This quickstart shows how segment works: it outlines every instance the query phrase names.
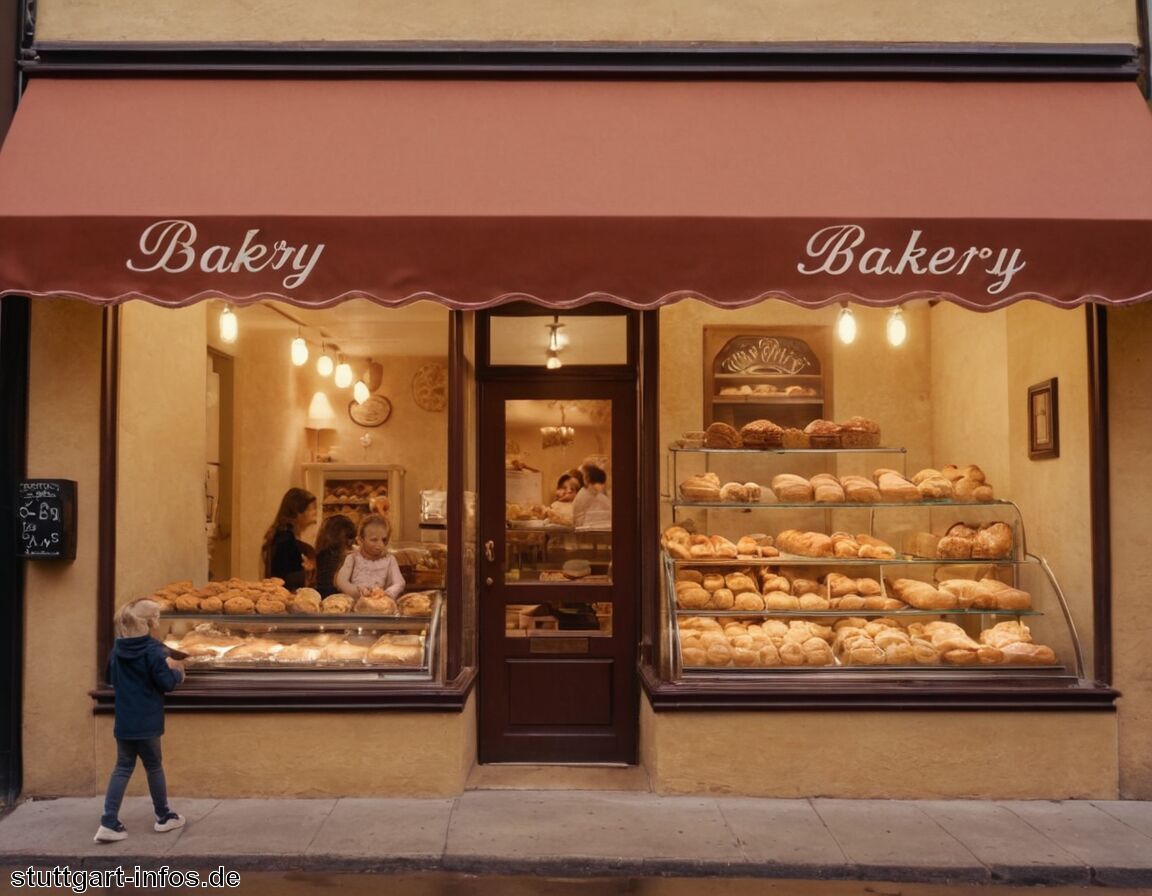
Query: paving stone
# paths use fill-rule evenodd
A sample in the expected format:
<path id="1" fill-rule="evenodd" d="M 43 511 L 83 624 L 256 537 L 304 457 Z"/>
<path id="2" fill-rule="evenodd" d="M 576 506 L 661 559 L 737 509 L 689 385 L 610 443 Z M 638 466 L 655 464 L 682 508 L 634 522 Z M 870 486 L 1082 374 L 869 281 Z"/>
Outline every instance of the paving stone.
<path id="1" fill-rule="evenodd" d="M 204 817 L 188 824 L 170 853 L 172 857 L 199 855 L 227 857 L 244 856 L 299 856 L 306 852 L 335 806 L 336 799 L 301 800 L 242 799 L 221 801 Z"/>
<path id="2" fill-rule="evenodd" d="M 716 799 L 719 811 L 741 847 L 747 860 L 759 864 L 789 866 L 841 866 L 848 862 L 842 849 L 808 800 L 733 799 Z"/>
<path id="3" fill-rule="evenodd" d="M 1133 869 L 1152 869 L 1152 839 L 1088 801 L 1006 801 L 998 804 L 1005 807 L 1094 870 L 1109 867 Z"/>
<path id="4" fill-rule="evenodd" d="M 445 849 L 449 821 L 455 804 L 454 800 L 410 799 L 358 799 L 346 798 L 338 801 L 330 814 L 324 819 L 316 836 L 307 849 L 309 855 L 334 855 L 372 859 L 383 857 L 441 857 Z"/>
<path id="5" fill-rule="evenodd" d="M 1092 805 L 1146 836 L 1152 838 L 1152 802 L 1128 800 L 1120 801 L 1091 801 Z"/>

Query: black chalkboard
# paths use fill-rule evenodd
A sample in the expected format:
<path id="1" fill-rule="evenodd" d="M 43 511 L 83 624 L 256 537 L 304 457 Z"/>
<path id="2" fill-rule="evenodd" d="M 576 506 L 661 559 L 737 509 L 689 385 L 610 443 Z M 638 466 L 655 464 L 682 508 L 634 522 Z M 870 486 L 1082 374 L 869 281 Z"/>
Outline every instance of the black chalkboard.
<path id="1" fill-rule="evenodd" d="M 76 551 L 76 481 L 62 479 L 38 479 L 18 481 L 16 506 L 19 556 L 31 559 L 74 559 Z"/>

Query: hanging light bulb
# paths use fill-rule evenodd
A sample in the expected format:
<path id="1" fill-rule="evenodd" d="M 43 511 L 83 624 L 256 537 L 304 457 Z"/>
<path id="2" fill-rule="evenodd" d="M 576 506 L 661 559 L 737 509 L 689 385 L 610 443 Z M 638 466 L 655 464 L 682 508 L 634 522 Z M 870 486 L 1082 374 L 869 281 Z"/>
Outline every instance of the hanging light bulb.
<path id="1" fill-rule="evenodd" d="M 560 350 L 567 341 L 561 338 L 559 330 L 566 325 L 560 323 L 558 315 L 554 317 L 553 323 L 547 325 L 549 329 L 548 349 L 546 355 L 546 368 L 550 370 L 556 370 L 563 366 L 558 356 Z"/>
<path id="2" fill-rule="evenodd" d="M 235 342 L 238 336 L 238 320 L 236 316 L 229 305 L 225 306 L 219 317 L 219 333 L 221 341 L 231 344 Z"/>
<path id="3" fill-rule="evenodd" d="M 307 362 L 309 355 L 308 345 L 298 331 L 298 336 L 291 342 L 291 357 L 292 361 L 295 366 L 302 366 Z"/>
<path id="4" fill-rule="evenodd" d="M 892 310 L 889 316 L 886 327 L 887 340 L 892 347 L 900 347 L 906 340 L 908 331 L 906 322 L 902 312 L 902 307 L 898 306 Z"/>
<path id="5" fill-rule="evenodd" d="M 546 368 L 550 370 L 555 370 L 562 367 L 562 363 L 558 355 L 556 350 L 550 349 L 547 354 Z"/>
<path id="6" fill-rule="evenodd" d="M 367 400 L 370 395 L 370 390 L 366 383 L 362 380 L 357 380 L 353 388 L 353 395 L 355 400 L 358 404 L 362 404 Z"/>
<path id="7" fill-rule="evenodd" d="M 328 352 L 326 347 L 322 342 L 322 353 L 317 361 L 317 372 L 322 376 L 326 377 L 332 375 L 335 366 L 332 357 Z"/>
<path id="8" fill-rule="evenodd" d="M 855 318 L 851 309 L 845 303 L 838 317 L 836 328 L 838 337 L 843 344 L 850 344 L 855 340 L 857 333 L 857 327 Z"/>
<path id="9" fill-rule="evenodd" d="M 338 363 L 335 369 L 334 381 L 336 386 L 342 388 L 346 388 L 352 385 L 353 381 L 353 372 L 351 367 L 340 354 Z"/>

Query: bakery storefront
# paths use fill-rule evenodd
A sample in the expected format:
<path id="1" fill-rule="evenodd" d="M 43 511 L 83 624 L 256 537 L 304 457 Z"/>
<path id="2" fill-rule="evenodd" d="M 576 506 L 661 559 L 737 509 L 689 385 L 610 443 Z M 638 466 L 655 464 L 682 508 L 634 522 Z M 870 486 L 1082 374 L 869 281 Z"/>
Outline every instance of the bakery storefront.
<path id="1" fill-rule="evenodd" d="M 1152 186 L 1140 173 L 1152 144 L 1147 108 L 1131 83 L 781 82 L 51 79 L 31 81 L 0 157 L 0 292 L 28 309 L 28 479 L 76 482 L 75 558 L 25 561 L 24 776 L 26 794 L 96 793 L 111 754 L 111 694 L 100 678 L 116 605 L 151 594 L 165 602 L 165 641 L 191 655 L 189 682 L 170 698 L 167 749 L 173 789 L 192 795 L 453 794 L 479 762 L 640 764 L 658 792 L 863 797 L 1115 797 L 1120 777 L 1113 656 L 1105 322 L 1152 297 Z M 334 601 L 263 577 L 260 544 L 289 486 L 316 495 L 320 519 L 386 512 L 406 589 L 398 601 Z M 564 485 L 583 466 L 587 502 Z"/>

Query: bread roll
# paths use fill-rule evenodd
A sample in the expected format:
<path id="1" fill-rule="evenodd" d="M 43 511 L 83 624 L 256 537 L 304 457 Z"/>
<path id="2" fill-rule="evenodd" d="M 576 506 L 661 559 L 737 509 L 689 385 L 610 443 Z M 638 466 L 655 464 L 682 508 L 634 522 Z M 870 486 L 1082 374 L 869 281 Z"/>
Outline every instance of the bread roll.
<path id="1" fill-rule="evenodd" d="M 914 579 L 899 578 L 892 581 L 890 590 L 896 597 L 914 608 L 928 610 L 953 609 L 958 608 L 959 602 L 956 596 L 948 592 L 938 590 L 930 584 Z"/>
<path id="2" fill-rule="evenodd" d="M 1011 557 L 1013 546 L 1013 533 L 1011 527 L 1003 522 L 994 522 L 980 529 L 975 535 L 971 555 L 973 559 L 999 559 Z"/>
<path id="3" fill-rule="evenodd" d="M 817 581 L 802 577 L 792 579 L 790 589 L 785 588 L 780 590 L 789 591 L 797 596 L 807 593 L 823 593 L 824 589 Z M 765 585 L 764 591 L 768 590 Z"/>
<path id="4" fill-rule="evenodd" d="M 865 596 L 878 596 L 882 594 L 882 589 L 880 583 L 874 579 L 865 577 L 856 580 L 856 593 Z"/>
<path id="5" fill-rule="evenodd" d="M 952 482 L 937 472 L 931 470 L 936 474 L 914 482 L 923 499 L 935 501 L 950 500 L 954 497 L 954 488 Z"/>
<path id="6" fill-rule="evenodd" d="M 679 488 L 681 494 L 684 499 L 690 501 L 713 502 L 720 501 L 720 482 L 714 474 L 703 474 L 705 475 L 691 476 L 680 483 Z"/>
<path id="7" fill-rule="evenodd" d="M 847 503 L 878 503 L 882 500 L 880 491 L 874 482 L 865 477 L 856 475 L 841 476 L 841 483 L 844 489 Z"/>
<path id="8" fill-rule="evenodd" d="M 265 598 L 260 598 L 255 605 L 255 609 L 258 614 L 267 615 L 278 615 L 286 613 L 287 609 L 286 605 L 283 601 Z"/>
<path id="9" fill-rule="evenodd" d="M 765 600 L 757 591 L 748 591 L 735 594 L 734 607 L 735 610 L 757 612 L 765 610 Z"/>
<path id="10" fill-rule="evenodd" d="M 739 538 L 736 543 L 737 556 L 742 557 L 746 556 L 751 557 L 760 557 L 760 546 L 755 539 L 750 536 L 746 535 Z"/>
<path id="11" fill-rule="evenodd" d="M 200 599 L 200 612 L 207 614 L 219 614 L 223 613 L 223 603 L 219 597 L 215 596 L 208 596 Z"/>
<path id="12" fill-rule="evenodd" d="M 322 614 L 328 614 L 332 615 L 347 614 L 352 611 L 353 601 L 351 597 L 343 594 L 333 594 L 324 598 L 321 603 L 321 610 Z"/>
<path id="13" fill-rule="evenodd" d="M 719 497 L 721 502 L 734 503 L 750 503 L 750 498 L 748 490 L 742 483 L 736 482 L 729 482 L 720 487 Z"/>
<path id="14" fill-rule="evenodd" d="M 345 642 L 339 642 L 322 648 L 320 654 L 317 659 L 317 663 L 323 665 L 330 665 L 356 663 L 364 663 L 368 649 L 366 645 L 358 645 Z"/>
<path id="15" fill-rule="evenodd" d="M 810 532 L 802 532 L 795 530 L 785 530 L 777 536 L 776 543 L 781 551 L 801 556 L 814 557 L 828 557 L 833 556 L 833 546 L 830 537 L 822 533 Z"/>
<path id="16" fill-rule="evenodd" d="M 358 598 L 352 608 L 352 613 L 364 615 L 391 616 L 398 615 L 398 606 L 396 600 L 386 593 L 379 589 L 374 589 L 372 593 Z"/>
<path id="17" fill-rule="evenodd" d="M 175 598 L 174 603 L 176 611 L 182 613 L 191 613 L 200 612 L 200 605 L 201 599 L 197 596 L 182 594 Z"/>
<path id="18" fill-rule="evenodd" d="M 968 559 L 972 556 L 973 539 L 960 536 L 945 535 L 937 542 L 935 556 L 941 559 Z"/>
<path id="19" fill-rule="evenodd" d="M 714 591 L 725 586 L 725 577 L 719 573 L 704 573 L 702 580 L 702 587 L 709 592 Z"/>
<path id="20" fill-rule="evenodd" d="M 676 570 L 676 582 L 689 582 L 699 584 L 703 582 L 703 573 L 695 569 L 680 568 Z"/>
<path id="21" fill-rule="evenodd" d="M 417 635 L 385 634 L 369 647 L 364 657 L 364 661 L 370 664 L 417 666 L 422 663 L 424 650 L 421 638 Z"/>
<path id="22" fill-rule="evenodd" d="M 859 557 L 860 545 L 852 536 L 846 533 L 833 533 L 830 537 L 832 542 L 833 556 L 845 558 L 854 558 Z"/>
<path id="23" fill-rule="evenodd" d="M 736 544 L 723 536 L 715 535 L 709 537 L 715 556 L 719 558 L 728 558 L 735 559 L 737 556 L 737 551 Z"/>
<path id="24" fill-rule="evenodd" d="M 705 650 L 700 647 L 692 647 L 682 646 L 681 651 L 681 662 L 683 667 L 689 668 L 702 667 L 707 664 L 707 655 Z"/>
<path id="25" fill-rule="evenodd" d="M 949 579 L 939 583 L 939 588 L 953 594 L 957 597 L 960 607 L 978 609 L 996 609 L 996 597 L 994 592 L 986 586 L 970 579 Z"/>
<path id="26" fill-rule="evenodd" d="M 844 489 L 838 479 L 830 474 L 825 473 L 813 476 L 810 481 L 813 491 L 815 503 L 846 503 L 846 497 Z"/>
<path id="27" fill-rule="evenodd" d="M 776 475 L 772 480 L 771 489 L 779 501 L 786 503 L 809 503 L 813 501 L 814 495 L 814 490 L 810 481 L 798 475 L 785 473 Z"/>
<path id="28" fill-rule="evenodd" d="M 762 568 L 760 578 L 760 590 L 765 593 L 769 591 L 778 590 L 787 593 L 792 593 L 792 583 L 785 577 L 772 572 L 767 568 Z"/>
<path id="29" fill-rule="evenodd" d="M 857 580 L 839 573 L 832 572 L 827 574 L 825 578 L 825 583 L 829 590 L 829 596 L 834 597 L 839 597 L 857 592 Z"/>
<path id="30" fill-rule="evenodd" d="M 728 574 L 724 578 L 725 586 L 737 593 L 744 591 L 757 591 L 757 586 L 753 579 L 745 573 L 741 572 L 736 572 Z"/>
<path id="31" fill-rule="evenodd" d="M 712 543 L 707 536 L 693 536 L 690 544 L 688 548 L 688 553 L 691 558 L 704 559 L 715 558 L 716 554 L 714 549 Z"/>
<path id="32" fill-rule="evenodd" d="M 253 601 L 246 597 L 233 597 L 223 602 L 223 609 L 225 614 L 238 615 L 253 614 L 255 611 L 255 605 Z"/>
<path id="33" fill-rule="evenodd" d="M 831 608 L 831 604 L 829 599 L 821 595 L 812 593 L 806 593 L 797 598 L 799 609 L 804 610 L 825 610 Z"/>
<path id="34" fill-rule="evenodd" d="M 419 617 L 431 615 L 434 597 L 433 593 L 425 592 L 417 592 L 401 596 L 397 602 L 399 614 L 403 616 L 414 616 Z"/>
<path id="35" fill-rule="evenodd" d="M 1049 646 L 1022 642 L 1013 642 L 1001 647 L 1003 662 L 1007 664 L 1022 665 L 1054 665 L 1057 661 L 1054 651 Z"/>
<path id="36" fill-rule="evenodd" d="M 883 502 L 900 503 L 910 503 L 922 501 L 922 497 L 918 488 L 901 475 L 891 470 L 879 470 L 874 477 Z"/>
<path id="37" fill-rule="evenodd" d="M 735 605 L 735 596 L 733 590 L 726 588 L 720 588 L 710 593 L 708 608 L 720 611 L 732 610 Z"/>
<path id="38" fill-rule="evenodd" d="M 800 598 L 796 596 L 779 591 L 773 591 L 763 595 L 763 604 L 761 609 L 774 610 L 792 610 L 800 608 Z"/>

